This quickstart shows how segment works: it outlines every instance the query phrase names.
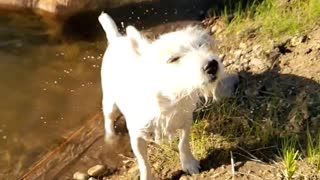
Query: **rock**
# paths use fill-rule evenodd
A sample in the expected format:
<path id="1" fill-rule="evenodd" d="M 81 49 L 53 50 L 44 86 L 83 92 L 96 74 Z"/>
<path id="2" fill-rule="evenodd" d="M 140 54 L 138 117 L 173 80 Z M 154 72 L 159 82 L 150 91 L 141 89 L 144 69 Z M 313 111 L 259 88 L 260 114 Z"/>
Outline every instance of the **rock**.
<path id="1" fill-rule="evenodd" d="M 243 52 L 240 48 L 238 51 L 237 49 L 234 53 L 236 59 L 239 59 L 243 53 Z"/>
<path id="2" fill-rule="evenodd" d="M 245 64 L 249 64 L 250 60 L 251 59 L 246 59 L 246 58 L 241 61 Z"/>
<path id="3" fill-rule="evenodd" d="M 254 66 L 260 69 L 262 69 L 266 68 L 266 64 L 260 59 L 256 58 L 254 58 L 250 60 L 249 64 L 250 66 Z"/>
<path id="4" fill-rule="evenodd" d="M 88 169 L 88 171 L 87 171 L 90 176 L 96 177 L 101 176 L 105 173 L 106 169 L 107 168 L 103 165 L 96 165 Z"/>
<path id="5" fill-rule="evenodd" d="M 89 177 L 88 174 L 77 171 L 77 173 L 76 171 L 73 175 L 73 179 L 78 180 L 88 180 Z"/>
<path id="6" fill-rule="evenodd" d="M 247 49 L 247 45 L 245 43 L 242 42 L 239 44 L 239 48 L 243 49 Z"/>
<path id="7" fill-rule="evenodd" d="M 291 46 L 297 46 L 302 43 L 306 41 L 307 40 L 307 36 L 301 36 L 299 37 L 293 37 L 290 41 Z"/>
<path id="8" fill-rule="evenodd" d="M 96 178 L 92 177 L 91 177 L 87 180 L 98 180 Z"/>
<path id="9" fill-rule="evenodd" d="M 267 56 L 272 62 L 276 61 L 280 56 L 282 54 L 278 51 L 274 51 L 270 52 Z"/>
<path id="10" fill-rule="evenodd" d="M 218 29 L 217 26 L 212 26 L 211 31 L 212 34 L 214 34 L 217 30 Z"/>
<path id="11" fill-rule="evenodd" d="M 262 47 L 259 45 L 255 45 L 255 47 L 254 45 L 252 49 L 253 51 L 256 55 L 260 55 L 262 52 Z"/>
<path id="12" fill-rule="evenodd" d="M 227 56 L 224 54 L 220 54 L 219 57 L 222 62 L 225 58 Z"/>

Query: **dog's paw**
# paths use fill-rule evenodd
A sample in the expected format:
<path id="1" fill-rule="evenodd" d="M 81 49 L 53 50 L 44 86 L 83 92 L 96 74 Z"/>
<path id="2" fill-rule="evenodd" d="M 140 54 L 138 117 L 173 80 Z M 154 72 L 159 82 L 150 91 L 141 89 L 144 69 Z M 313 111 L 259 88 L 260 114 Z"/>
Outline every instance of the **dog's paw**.
<path id="1" fill-rule="evenodd" d="M 182 167 L 183 171 L 184 171 L 192 175 L 193 174 L 197 174 L 199 173 L 200 165 L 198 161 L 194 159 L 187 162 L 183 163 L 182 162 Z"/>

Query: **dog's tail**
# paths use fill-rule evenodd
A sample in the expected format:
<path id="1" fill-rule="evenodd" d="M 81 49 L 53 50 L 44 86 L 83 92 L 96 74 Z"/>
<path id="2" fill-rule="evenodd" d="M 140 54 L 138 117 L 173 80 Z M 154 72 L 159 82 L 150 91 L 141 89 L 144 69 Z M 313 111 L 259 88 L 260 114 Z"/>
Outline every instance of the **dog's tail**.
<path id="1" fill-rule="evenodd" d="M 120 36 L 120 33 L 119 33 L 116 25 L 112 18 L 106 13 L 102 12 L 98 18 L 98 19 L 104 30 L 106 34 L 107 38 L 108 41 L 111 42 L 115 39 Z"/>

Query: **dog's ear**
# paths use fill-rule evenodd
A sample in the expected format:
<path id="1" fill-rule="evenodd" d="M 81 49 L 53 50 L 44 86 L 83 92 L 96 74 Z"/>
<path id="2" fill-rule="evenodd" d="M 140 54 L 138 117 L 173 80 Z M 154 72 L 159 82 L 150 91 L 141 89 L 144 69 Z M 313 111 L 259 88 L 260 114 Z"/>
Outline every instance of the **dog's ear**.
<path id="1" fill-rule="evenodd" d="M 126 33 L 128 38 L 130 39 L 133 50 L 139 55 L 141 54 L 141 51 L 145 46 L 147 42 L 146 41 L 142 36 L 138 30 L 134 27 L 132 26 L 128 26 L 126 29 Z"/>

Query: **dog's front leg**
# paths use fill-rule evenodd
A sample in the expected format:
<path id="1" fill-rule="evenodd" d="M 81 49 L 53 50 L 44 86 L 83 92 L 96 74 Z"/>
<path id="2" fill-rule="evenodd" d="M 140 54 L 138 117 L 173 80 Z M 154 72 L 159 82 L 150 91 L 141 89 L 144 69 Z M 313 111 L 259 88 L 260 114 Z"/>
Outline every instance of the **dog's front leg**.
<path id="1" fill-rule="evenodd" d="M 140 174 L 140 180 L 153 180 L 153 177 L 151 173 L 151 169 L 149 163 L 148 164 L 147 149 L 147 143 L 144 139 L 140 137 L 136 137 L 130 136 L 131 144 L 132 149 L 136 157 L 138 163 Z"/>
<path id="2" fill-rule="evenodd" d="M 185 124 L 185 128 L 181 129 L 179 145 L 179 152 L 181 164 L 184 171 L 189 173 L 191 174 L 195 174 L 199 173 L 200 166 L 199 163 L 194 157 L 190 149 L 190 137 L 191 125 L 191 121 L 189 126 L 189 124 Z"/>
<path id="3" fill-rule="evenodd" d="M 112 99 L 113 98 L 109 98 L 110 96 L 109 94 L 105 93 L 104 96 L 102 103 L 103 107 L 104 122 L 105 134 L 105 139 L 106 143 L 112 144 L 117 142 L 119 138 L 120 137 L 116 136 L 114 125 L 114 122 L 116 118 L 115 115 L 120 114 L 119 108 L 117 106 Z"/>

